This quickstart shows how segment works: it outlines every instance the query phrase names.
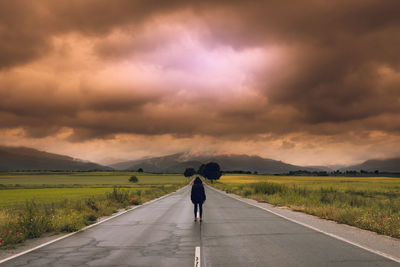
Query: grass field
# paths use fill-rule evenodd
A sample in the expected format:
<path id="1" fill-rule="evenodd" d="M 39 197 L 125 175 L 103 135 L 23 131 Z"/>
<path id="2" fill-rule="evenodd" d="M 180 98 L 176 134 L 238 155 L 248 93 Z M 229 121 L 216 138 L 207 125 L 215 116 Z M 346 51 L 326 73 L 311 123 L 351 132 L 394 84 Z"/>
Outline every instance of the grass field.
<path id="1" fill-rule="evenodd" d="M 185 183 L 187 179 L 181 175 L 169 174 L 154 174 L 130 172 L 40 172 L 0 172 L 0 187 L 35 187 L 39 186 L 74 187 L 91 187 L 95 186 L 102 187 L 125 186 L 134 187 L 138 185 L 147 185 L 152 184 L 156 185 L 165 184 L 181 184 Z M 131 175 L 135 175 L 139 178 L 139 182 L 134 184 L 130 183 L 128 179 Z"/>
<path id="2" fill-rule="evenodd" d="M 324 218 L 370 230 L 394 237 L 400 238 L 400 178 L 380 177 L 322 177 L 247 175 L 232 175 L 223 175 L 213 186 L 223 190 L 257 200 L 264 200 L 275 205 L 287 206 L 295 210 L 301 211 Z"/>
<path id="3" fill-rule="evenodd" d="M 0 174 L 0 207 L 15 207 L 25 203 L 26 200 L 35 199 L 38 204 L 63 201 L 65 199 L 73 200 L 93 196 L 101 195 L 111 191 L 114 186 L 122 188 L 130 188 L 132 192 L 136 190 L 149 190 L 163 186 L 179 186 L 187 183 L 187 179 L 181 175 L 167 174 L 154 174 L 130 172 L 48 172 L 4 172 Z M 136 184 L 128 181 L 129 177 L 133 175 L 137 176 L 139 180 Z"/>
<path id="4" fill-rule="evenodd" d="M 24 205 L 26 201 L 35 200 L 36 203 L 41 204 L 46 204 L 59 202 L 65 199 L 72 200 L 79 200 L 84 199 L 88 197 L 94 197 L 104 195 L 113 191 L 113 188 L 42 188 L 44 189 L 38 188 L 40 189 L 26 189 L 4 190 L 0 191 L 1 198 L 0 199 L 0 207 L 19 207 Z M 147 190 L 151 188 L 140 187 L 130 189 L 131 192 L 135 192 L 138 190 Z"/>
<path id="5" fill-rule="evenodd" d="M 75 231 L 95 221 L 99 217 L 111 214 L 119 209 L 132 205 L 137 205 L 171 192 L 187 184 L 190 180 L 182 175 L 138 173 L 134 172 L 1 172 L 0 177 L 0 248 L 11 248 L 29 238 L 39 237 L 46 232 L 66 232 Z M 127 180 L 133 175 L 138 178 L 138 182 L 132 183 Z"/>

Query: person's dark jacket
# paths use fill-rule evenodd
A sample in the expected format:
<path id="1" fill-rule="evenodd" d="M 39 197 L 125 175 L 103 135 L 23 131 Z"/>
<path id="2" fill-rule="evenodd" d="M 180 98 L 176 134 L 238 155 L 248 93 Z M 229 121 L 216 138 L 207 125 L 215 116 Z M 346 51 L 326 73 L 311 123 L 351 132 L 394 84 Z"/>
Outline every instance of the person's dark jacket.
<path id="1" fill-rule="evenodd" d="M 206 197 L 204 187 L 200 178 L 196 178 L 193 184 L 191 192 L 191 200 L 193 204 L 202 203 L 206 200 Z"/>

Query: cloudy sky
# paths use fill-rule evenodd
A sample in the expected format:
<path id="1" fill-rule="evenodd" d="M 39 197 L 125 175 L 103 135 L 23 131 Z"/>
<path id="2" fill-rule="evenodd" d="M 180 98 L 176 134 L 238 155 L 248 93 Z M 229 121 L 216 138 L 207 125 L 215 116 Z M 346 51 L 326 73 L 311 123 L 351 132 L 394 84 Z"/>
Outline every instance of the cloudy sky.
<path id="1" fill-rule="evenodd" d="M 349 164 L 372 158 L 400 156 L 400 0 L 361 0 L 343 1 L 307 0 L 299 2 L 277 0 L 261 1 L 225 0 L 199 1 L 177 0 L 113 0 L 59 0 L 23 1 L 0 1 L 0 144 L 28 146 L 103 163 L 185 151 L 196 153 L 246 153 L 303 165 L 332 164 Z"/>

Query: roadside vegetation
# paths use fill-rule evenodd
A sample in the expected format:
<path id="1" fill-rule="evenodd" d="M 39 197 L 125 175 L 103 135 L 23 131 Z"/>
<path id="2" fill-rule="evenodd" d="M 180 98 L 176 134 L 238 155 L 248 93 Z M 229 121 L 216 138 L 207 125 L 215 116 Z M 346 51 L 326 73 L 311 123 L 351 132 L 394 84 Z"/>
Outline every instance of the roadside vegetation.
<path id="1" fill-rule="evenodd" d="M 223 175 L 219 181 L 213 184 L 216 188 L 245 197 L 279 206 L 286 206 L 294 210 L 305 212 L 323 218 L 369 230 L 385 235 L 400 238 L 400 178 L 379 177 L 296 177 L 254 175 Z"/>
<path id="2" fill-rule="evenodd" d="M 46 233 L 73 232 L 97 221 L 100 217 L 110 215 L 118 210 L 143 203 L 174 191 L 188 183 L 187 179 L 181 175 L 162 175 L 128 172 L 68 172 L 64 173 L 50 172 L 14 172 L 10 173 L 0 173 L 0 248 L 12 248 L 30 238 L 39 237 Z M 133 183 L 129 181 L 132 176 L 136 177 L 137 181 Z"/>

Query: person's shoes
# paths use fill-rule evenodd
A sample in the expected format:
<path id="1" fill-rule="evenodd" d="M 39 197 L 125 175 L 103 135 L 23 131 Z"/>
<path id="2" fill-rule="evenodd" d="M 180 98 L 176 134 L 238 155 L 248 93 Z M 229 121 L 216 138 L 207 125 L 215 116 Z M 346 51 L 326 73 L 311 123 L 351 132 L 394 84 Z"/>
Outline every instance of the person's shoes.
<path id="1" fill-rule="evenodd" d="M 198 220 L 202 221 L 204 219 L 201 218 Z"/>
<path id="2" fill-rule="evenodd" d="M 194 221 L 197 221 L 197 218 L 194 218 Z"/>

